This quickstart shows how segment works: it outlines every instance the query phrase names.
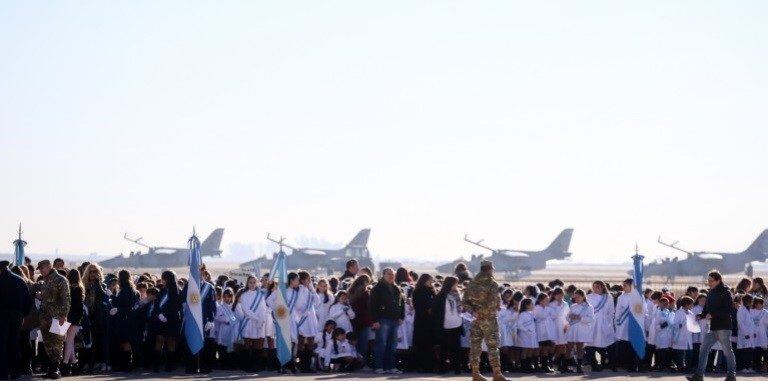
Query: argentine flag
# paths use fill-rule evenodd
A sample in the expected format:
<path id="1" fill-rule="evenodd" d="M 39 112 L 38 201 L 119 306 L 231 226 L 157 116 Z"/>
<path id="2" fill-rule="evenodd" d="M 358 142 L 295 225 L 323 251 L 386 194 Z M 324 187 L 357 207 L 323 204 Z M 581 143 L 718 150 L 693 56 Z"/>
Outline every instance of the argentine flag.
<path id="1" fill-rule="evenodd" d="M 290 312 L 285 299 L 287 279 L 287 256 L 282 250 L 276 254 L 276 258 L 270 275 L 276 282 L 274 305 L 272 306 L 275 324 L 277 357 L 281 364 L 284 365 L 290 361 L 292 357 L 291 338 L 291 332 L 292 326 Z"/>
<path id="2" fill-rule="evenodd" d="M 645 357 L 645 351 L 646 341 L 644 329 L 644 322 L 646 311 L 646 306 L 643 294 L 643 256 L 637 253 L 633 256 L 634 274 L 634 286 L 633 291 L 630 296 L 630 308 L 631 314 L 628 320 L 628 338 L 632 347 L 639 358 L 642 359 Z"/>
<path id="3" fill-rule="evenodd" d="M 24 248 L 27 242 L 22 239 L 22 233 L 21 226 L 19 226 L 18 239 L 14 241 L 14 266 L 23 266 L 25 257 Z"/>
<path id="4" fill-rule="evenodd" d="M 201 299 L 200 289 L 201 281 L 200 267 L 202 263 L 200 252 L 200 242 L 197 236 L 193 233 L 188 242 L 189 252 L 189 276 L 186 295 L 186 302 L 184 305 L 184 334 L 191 354 L 196 354 L 203 348 L 204 340 L 204 334 Z"/>

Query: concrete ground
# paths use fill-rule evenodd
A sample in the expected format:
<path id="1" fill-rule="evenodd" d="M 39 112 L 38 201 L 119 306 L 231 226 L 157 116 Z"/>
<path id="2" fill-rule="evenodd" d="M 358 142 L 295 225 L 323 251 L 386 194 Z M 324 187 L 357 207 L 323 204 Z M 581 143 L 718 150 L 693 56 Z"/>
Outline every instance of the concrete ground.
<path id="1" fill-rule="evenodd" d="M 344 380 L 352 380 L 361 379 L 379 381 L 418 380 L 430 381 L 451 380 L 472 380 L 469 374 L 458 376 L 452 374 L 446 375 L 426 374 L 380 375 L 359 372 L 347 374 L 341 373 L 326 374 L 328 373 L 287 375 L 278 374 L 271 372 L 260 374 L 253 374 L 231 371 L 217 371 L 207 375 L 190 375 L 182 373 L 133 373 L 129 374 L 117 373 L 106 375 L 88 375 L 62 378 L 63 381 L 112 381 L 135 380 L 157 381 L 170 379 L 181 380 L 214 380 L 218 381 L 241 380 L 256 378 L 267 378 L 271 380 L 322 381 L 339 379 Z M 514 380 L 561 380 L 565 381 L 586 380 L 598 380 L 613 381 L 624 380 L 685 381 L 684 375 L 680 374 L 660 373 L 630 373 L 605 371 L 603 372 L 580 375 L 539 374 L 535 375 L 507 374 L 507 378 Z M 737 379 L 754 380 L 763 380 L 768 379 L 768 374 L 750 374 L 748 375 L 739 375 Z M 724 374 L 707 375 L 704 380 L 721 380 L 725 378 Z M 490 380 L 490 375 L 486 374 L 485 376 Z"/>

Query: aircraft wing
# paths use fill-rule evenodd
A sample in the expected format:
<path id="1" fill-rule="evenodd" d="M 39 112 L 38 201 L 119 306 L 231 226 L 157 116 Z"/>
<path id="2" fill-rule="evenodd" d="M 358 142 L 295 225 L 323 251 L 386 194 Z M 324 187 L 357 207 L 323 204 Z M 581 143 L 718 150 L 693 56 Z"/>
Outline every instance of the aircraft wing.
<path id="1" fill-rule="evenodd" d="M 509 250 L 500 250 L 500 254 L 502 254 L 509 257 L 516 258 L 528 258 L 529 256 L 530 255 L 524 252 Z"/>
<path id="2" fill-rule="evenodd" d="M 326 252 L 321 250 L 313 249 L 303 249 L 302 252 L 308 255 L 326 255 Z"/>

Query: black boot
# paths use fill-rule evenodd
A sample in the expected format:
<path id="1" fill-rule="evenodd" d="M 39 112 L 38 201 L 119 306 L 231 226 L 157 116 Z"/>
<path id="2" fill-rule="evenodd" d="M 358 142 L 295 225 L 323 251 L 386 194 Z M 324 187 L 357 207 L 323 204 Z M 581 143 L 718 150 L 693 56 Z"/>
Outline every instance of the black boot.
<path id="1" fill-rule="evenodd" d="M 582 364 L 582 360 L 581 359 L 577 359 L 575 360 L 576 366 L 576 373 L 581 374 L 583 374 Z"/>
<path id="2" fill-rule="evenodd" d="M 176 365 L 175 363 L 176 359 L 176 355 L 175 351 L 168 351 L 166 352 L 165 361 L 166 359 L 165 367 L 165 371 L 167 372 L 171 372 L 175 370 L 176 370 Z"/>
<path id="3" fill-rule="evenodd" d="M 50 366 L 49 364 L 47 375 L 46 373 L 46 378 L 53 379 L 57 379 L 61 378 L 61 375 L 58 362 L 51 362 Z"/>
<path id="4" fill-rule="evenodd" d="M 152 363 L 152 368 L 154 373 L 159 373 L 160 371 L 160 366 L 163 361 L 164 356 L 163 355 L 163 351 L 154 351 L 154 355 L 152 359 L 150 360 Z"/>

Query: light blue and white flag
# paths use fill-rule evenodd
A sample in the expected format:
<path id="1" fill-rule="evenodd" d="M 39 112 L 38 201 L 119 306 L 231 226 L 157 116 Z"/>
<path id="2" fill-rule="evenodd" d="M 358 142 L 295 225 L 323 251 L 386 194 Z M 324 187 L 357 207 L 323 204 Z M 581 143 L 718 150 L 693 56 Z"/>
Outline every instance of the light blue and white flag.
<path id="1" fill-rule="evenodd" d="M 200 241 L 193 231 L 193 234 L 188 241 L 189 253 L 189 277 L 187 286 L 186 301 L 184 308 L 184 334 L 191 354 L 196 354 L 203 348 L 204 342 L 204 332 L 200 291 L 201 280 L 200 267 L 202 263 L 200 252 Z"/>
<path id="2" fill-rule="evenodd" d="M 22 239 L 22 234 L 21 225 L 19 225 L 18 235 L 18 239 L 13 242 L 14 246 L 14 266 L 23 266 L 25 257 L 24 248 L 27 242 Z"/>
<path id="3" fill-rule="evenodd" d="M 630 296 L 630 306 L 631 314 L 628 320 L 628 338 L 632 347 L 639 358 L 643 359 L 645 355 L 646 340 L 644 330 L 644 322 L 646 311 L 646 306 L 643 293 L 643 256 L 637 253 L 632 257 L 634 269 L 634 289 Z"/>
<path id="4" fill-rule="evenodd" d="M 276 281 L 275 296 L 273 310 L 275 325 L 277 357 L 281 364 L 284 365 L 290 361 L 292 357 L 291 338 L 291 332 L 292 326 L 290 312 L 286 300 L 287 268 L 287 256 L 282 250 L 277 253 L 274 265 L 270 273 L 270 277 Z"/>

